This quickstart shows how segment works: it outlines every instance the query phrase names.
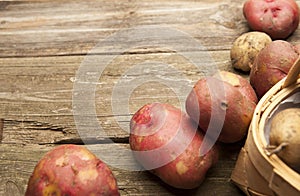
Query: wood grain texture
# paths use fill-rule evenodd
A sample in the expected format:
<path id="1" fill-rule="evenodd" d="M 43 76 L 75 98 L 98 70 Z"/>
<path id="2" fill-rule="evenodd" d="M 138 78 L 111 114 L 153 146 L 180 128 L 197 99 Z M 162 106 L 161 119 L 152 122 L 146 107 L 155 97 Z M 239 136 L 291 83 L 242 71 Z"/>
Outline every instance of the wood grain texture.
<path id="1" fill-rule="evenodd" d="M 13 58 L 0 58 L 1 70 L 0 69 L 1 81 L 4 85 L 0 85 L 0 96 L 1 100 L 0 111 L 0 115 L 4 120 L 3 139 L 2 143 L 35 143 L 39 144 L 48 143 L 60 143 L 67 140 L 79 141 L 79 136 L 77 133 L 73 114 L 72 97 L 74 86 L 74 80 L 76 73 L 85 57 L 86 56 L 60 56 L 58 57 L 35 57 Z M 128 135 L 129 121 L 132 115 L 138 108 L 147 103 L 156 101 L 169 103 L 180 107 L 179 99 L 184 99 L 187 94 L 175 94 L 172 88 L 162 84 L 163 81 L 173 79 L 177 83 L 187 84 L 188 89 L 192 87 L 193 83 L 205 74 L 205 70 L 201 71 L 179 55 L 167 53 L 152 53 L 148 54 L 130 54 L 117 57 L 113 62 L 106 66 L 96 85 L 95 96 L 96 102 L 95 107 L 97 119 L 107 134 L 97 135 L 97 140 L 105 140 L 105 138 L 111 138 L 117 140 L 127 139 Z M 155 61 L 171 65 L 178 73 L 173 72 L 166 70 L 161 70 L 155 67 L 151 68 L 151 72 L 143 73 L 141 69 L 139 74 L 135 69 L 135 75 L 126 74 L 126 81 L 136 78 L 142 78 L 143 80 L 141 84 L 135 82 L 124 84 L 124 73 L 129 69 L 144 61 Z M 206 52 L 212 55 L 217 68 L 226 70 L 229 64 L 227 51 L 219 52 Z M 118 108 L 121 103 L 126 103 L 125 107 L 129 107 L 129 112 L 119 111 L 116 109 L 112 112 L 112 107 Z M 121 91 L 114 90 L 118 97 L 113 96 L 113 87 L 118 83 L 122 84 Z M 161 78 L 154 82 L 144 82 L 146 77 Z M 126 89 L 133 89 L 132 95 L 128 96 Z M 96 57 L 94 63 L 97 67 L 97 60 L 100 57 Z M 86 100 L 82 100 L 82 104 L 86 104 Z M 88 118 L 86 124 L 89 125 Z"/>
<path id="2" fill-rule="evenodd" d="M 203 0 L 199 1 L 169 0 L 152 1 L 146 0 L 78 1 L 21 0 L 21 1 L 0 1 L 0 195 L 23 195 L 30 175 L 38 160 L 48 151 L 57 145 L 70 143 L 80 145 L 84 144 L 95 152 L 100 153 L 99 148 L 108 151 L 115 148 L 111 142 L 128 149 L 128 136 L 129 122 L 133 113 L 144 104 L 151 102 L 165 102 L 184 109 L 183 102 L 188 92 L 197 80 L 217 70 L 227 70 L 248 77 L 246 73 L 237 72 L 232 68 L 229 55 L 232 43 L 241 33 L 250 31 L 242 14 L 242 2 L 238 0 Z M 234 145 L 221 145 L 220 159 L 217 165 L 210 170 L 204 183 L 197 190 L 185 191 L 171 188 L 146 171 L 131 171 L 110 166 L 118 181 L 121 195 L 243 195 L 231 182 L 230 177 L 239 150 L 243 142 Z M 155 35 L 127 33 L 125 31 L 138 27 L 157 28 L 159 33 L 165 28 L 174 29 L 174 33 L 162 36 L 165 40 L 156 40 Z M 287 40 L 297 44 L 300 34 L 299 29 Z M 87 79 L 87 88 L 75 88 Z M 112 150 L 113 158 L 121 156 L 117 150 Z M 186 46 L 187 37 L 196 42 Z M 93 99 L 89 99 L 90 89 L 94 90 Z M 125 165 L 129 162 L 128 157 L 121 157 L 125 160 Z M 111 59 L 110 63 L 105 63 L 107 59 Z M 81 70 L 87 71 L 83 76 Z M 95 68 L 92 71 L 84 68 Z M 202 46 L 195 49 L 197 44 Z M 158 39 L 163 35 L 158 34 Z M 174 48 L 165 46 L 177 46 Z M 100 68 L 104 68 L 100 74 Z"/>
<path id="3" fill-rule="evenodd" d="M 183 195 L 239 195 L 242 193 L 228 180 L 232 171 L 228 167 L 235 159 L 235 154 L 237 153 L 237 149 L 230 147 L 223 146 L 223 152 L 221 156 L 222 161 L 219 161 L 217 165 L 208 172 L 206 178 L 201 187 L 193 190 L 181 190 L 170 187 L 162 182 L 156 177 L 145 171 L 129 171 L 124 169 L 120 169 L 116 167 L 111 167 L 114 174 L 117 179 L 121 195 Z M 56 146 L 50 145 L 43 145 L 29 144 L 24 146 L 16 144 L 17 145 L 2 144 L 0 151 L 0 164 L 1 168 L 0 189 L 0 195 L 6 195 L 10 191 L 14 191 L 14 195 L 24 195 L 27 181 L 37 162 L 44 154 Z M 113 156 L 119 156 L 118 152 L 114 150 L 114 144 L 97 144 L 86 146 L 86 147 L 96 154 L 103 151 L 110 151 Z M 120 160 L 120 165 L 128 162 L 125 160 Z M 128 144 L 118 144 L 125 148 L 128 147 Z M 112 160 L 104 159 L 108 162 Z"/>
<path id="4" fill-rule="evenodd" d="M 119 1 L 115 0 L 110 2 L 98 1 L 87 1 L 83 3 L 80 1 L 61 1 L 57 2 L 45 1 L 33 1 L 1 2 L 0 23 L 1 46 L 0 53 L 1 57 L 14 56 L 41 56 L 85 54 L 99 42 L 120 29 L 146 25 L 169 26 L 187 32 L 192 36 L 203 41 L 210 50 L 220 50 L 229 49 L 234 37 L 243 32 L 248 30 L 241 14 L 241 3 L 237 0 L 232 1 L 228 0 L 224 1 L 180 1 L 178 0 L 170 2 L 165 0 L 161 1 Z"/>

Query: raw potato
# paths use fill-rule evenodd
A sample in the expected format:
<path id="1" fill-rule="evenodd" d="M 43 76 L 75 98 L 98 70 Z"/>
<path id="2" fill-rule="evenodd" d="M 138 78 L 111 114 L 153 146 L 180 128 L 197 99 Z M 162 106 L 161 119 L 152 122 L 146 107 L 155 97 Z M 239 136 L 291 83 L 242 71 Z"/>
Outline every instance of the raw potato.
<path id="1" fill-rule="evenodd" d="M 197 126 L 185 113 L 171 105 L 159 103 L 154 103 L 145 105 L 135 113 L 131 120 L 130 127 L 130 139 L 129 137 L 130 146 L 137 161 L 147 170 L 148 170 L 157 176 L 167 184 L 176 188 L 187 189 L 192 189 L 200 186 L 204 179 L 207 171 L 217 162 L 218 156 L 218 152 L 214 144 L 207 153 L 200 155 L 200 147 L 202 144 L 203 136 L 199 131 Z"/>
<path id="2" fill-rule="evenodd" d="M 270 135 L 270 145 L 275 147 L 280 145 L 284 143 L 286 144 L 277 154 L 285 163 L 294 169 L 300 172 L 300 108 L 290 108 L 281 111 L 275 115 L 271 122 Z"/>
<path id="3" fill-rule="evenodd" d="M 110 169 L 92 153 L 82 146 L 73 145 L 62 145 L 55 148 L 46 154 L 37 164 L 29 180 L 25 196 L 35 196 L 66 195 L 70 196 L 85 195 L 104 195 L 117 196 L 119 195 L 117 183 Z"/>
<path id="4" fill-rule="evenodd" d="M 247 0 L 244 4 L 243 8 L 243 12 L 246 19 L 249 25 L 252 30 L 264 32 L 268 34 L 273 39 L 285 39 L 293 33 L 297 28 L 299 24 L 299 9 L 297 3 L 293 0 Z"/>
<path id="5" fill-rule="evenodd" d="M 202 78 L 194 85 L 193 89 L 188 96 L 186 102 L 186 109 L 188 114 L 194 121 L 199 123 L 200 128 L 208 134 L 214 136 L 220 133 L 218 140 L 225 143 L 233 143 L 239 141 L 244 138 L 247 133 L 249 125 L 251 121 L 254 110 L 256 106 L 257 98 L 255 93 L 248 81 L 240 76 L 229 72 L 221 71 L 223 72 L 218 73 L 212 77 L 206 77 Z M 224 123 L 221 127 L 217 124 Z"/>
<path id="6" fill-rule="evenodd" d="M 254 90 L 250 84 L 249 81 L 239 75 L 235 74 L 231 72 L 225 71 L 220 71 L 213 76 L 213 77 L 218 78 L 220 77 L 221 80 L 230 84 L 241 92 L 246 98 L 255 103 L 259 102 L 258 101 L 258 99 Z"/>
<path id="7" fill-rule="evenodd" d="M 243 34 L 237 38 L 234 42 L 230 52 L 230 56 L 232 64 L 235 69 L 241 70 L 246 72 L 250 71 L 251 68 L 253 64 L 255 58 L 261 49 L 262 49 L 268 44 L 272 42 L 272 40 L 268 34 L 261 32 L 249 32 Z"/>
<path id="8" fill-rule="evenodd" d="M 279 81 L 286 76 L 289 70 L 298 57 L 299 55 L 298 49 L 293 45 L 286 41 L 280 40 L 276 40 L 267 45 L 266 47 L 261 50 L 255 59 L 253 66 L 250 72 L 250 82 L 256 93 L 259 99 L 273 86 Z"/>

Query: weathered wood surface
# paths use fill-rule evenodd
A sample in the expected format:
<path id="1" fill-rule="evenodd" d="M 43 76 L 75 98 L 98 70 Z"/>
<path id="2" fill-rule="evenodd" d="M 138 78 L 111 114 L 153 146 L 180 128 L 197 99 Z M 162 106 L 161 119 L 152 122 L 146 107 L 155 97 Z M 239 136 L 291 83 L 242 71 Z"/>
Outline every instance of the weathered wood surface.
<path id="1" fill-rule="evenodd" d="M 140 107 L 146 103 L 156 101 L 165 102 L 181 107 L 186 94 L 177 92 L 160 81 L 170 81 L 191 88 L 195 81 L 207 74 L 207 69 L 198 69 L 181 54 L 186 54 L 209 69 L 211 67 L 236 72 L 230 67 L 229 50 L 235 38 L 242 33 L 249 30 L 242 14 L 242 0 L 233 0 L 169 1 L 165 0 L 155 1 L 144 0 L 140 1 L 47 1 L 27 1 L 0 1 L 0 152 L 0 195 L 24 195 L 27 181 L 35 165 L 41 156 L 56 145 L 67 143 L 82 145 L 84 141 L 89 143 L 89 147 L 95 150 L 113 148 L 109 141 L 117 143 L 123 147 L 128 149 L 128 132 L 130 116 Z M 117 179 L 122 195 L 239 195 L 243 194 L 230 181 L 230 176 L 241 144 L 223 146 L 218 164 L 209 172 L 203 185 L 195 190 L 187 191 L 177 190 L 167 186 L 147 172 L 137 172 L 111 167 Z M 75 122 L 78 113 L 74 114 L 74 88 L 78 71 L 87 58 L 88 53 L 92 57 L 88 64 L 95 67 L 105 58 L 114 57 L 112 61 L 108 64 L 95 84 L 95 116 L 104 131 L 94 134 L 80 134 L 76 126 L 89 126 L 93 132 L 95 128 L 87 117 L 84 122 Z M 175 38 L 170 35 L 167 43 L 178 46 L 176 50 L 159 46 L 159 42 L 145 44 L 140 44 L 143 37 L 136 39 L 121 36 L 114 42 L 110 42 L 109 37 L 124 29 L 134 28 L 142 25 L 156 28 L 169 27 L 185 33 L 203 45 L 199 52 L 181 44 L 182 37 Z M 142 70 L 137 69 L 145 62 L 160 62 L 168 66 L 162 70 L 160 66 Z M 133 40 L 135 47 L 124 51 L 119 41 Z M 287 40 L 296 43 L 300 35 L 299 30 Z M 143 77 L 147 79 L 139 85 L 129 81 Z M 199 54 L 211 57 L 212 61 L 207 61 L 200 57 L 196 58 Z M 84 106 L 88 100 L 83 99 L 76 102 Z M 154 82 L 146 80 L 152 77 L 158 81 Z M 133 90 L 129 97 L 127 89 Z M 89 113 L 88 108 L 82 113 Z M 133 72 L 127 72 L 133 67 Z M 119 156 L 115 151 L 113 156 Z M 119 85 L 119 89 L 114 88 Z"/>
<path id="2" fill-rule="evenodd" d="M 231 173 L 231 167 L 229 167 L 235 159 L 232 153 L 224 152 L 221 157 L 222 160 L 213 169 L 209 171 L 208 176 L 202 186 L 194 190 L 178 190 L 170 187 L 163 183 L 156 177 L 147 172 L 139 171 L 129 171 L 112 167 L 113 172 L 118 181 L 118 185 L 120 190 L 121 195 L 241 195 L 240 191 L 230 182 L 228 177 Z M 16 145 L 2 144 L 0 149 L 1 155 L 1 160 L 0 164 L 1 168 L 1 177 L 0 181 L 1 185 L 1 195 L 9 195 L 9 190 L 13 189 L 15 191 L 10 194 L 12 195 L 22 195 L 26 188 L 27 179 L 30 175 L 38 159 L 41 158 L 44 153 L 53 148 L 53 146 L 43 145 L 38 146 L 29 144 L 27 145 Z M 98 149 L 110 149 L 112 148 L 111 144 L 98 144 L 89 146 L 96 154 Z M 125 147 L 128 144 L 119 144 Z M 118 154 L 112 153 L 113 156 L 118 156 Z"/>
<path id="3" fill-rule="evenodd" d="M 128 28 L 140 25 L 166 25 L 175 27 L 188 33 L 192 36 L 201 39 L 206 39 L 206 43 L 211 50 L 228 49 L 234 36 L 239 34 L 247 29 L 241 14 L 241 5 L 240 1 L 212 1 L 208 0 L 200 1 L 120 1 L 114 0 L 109 2 L 99 1 L 87 1 L 83 3 L 80 1 L 60 1 L 60 3 L 48 1 L 23 1 L 1 2 L 1 49 L 0 53 L 2 57 L 13 56 L 40 56 L 85 54 L 100 40 L 104 39 L 109 35 L 123 28 Z M 214 33 L 217 31 L 221 33 Z"/>

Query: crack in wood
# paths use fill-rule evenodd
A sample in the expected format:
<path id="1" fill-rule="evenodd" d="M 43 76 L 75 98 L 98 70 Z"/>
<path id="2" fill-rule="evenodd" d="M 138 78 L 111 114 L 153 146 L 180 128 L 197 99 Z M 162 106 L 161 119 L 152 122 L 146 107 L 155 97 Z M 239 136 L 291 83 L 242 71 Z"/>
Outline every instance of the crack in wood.
<path id="1" fill-rule="evenodd" d="M 112 143 L 125 144 L 129 144 L 129 137 L 124 137 L 114 138 L 110 137 L 112 138 L 74 138 L 62 139 L 58 141 L 54 142 L 54 144 L 74 144 L 83 145 L 90 144 L 88 145 L 95 144 L 108 144 Z M 52 142 L 51 144 L 53 144 Z"/>
<path id="2" fill-rule="evenodd" d="M 164 50 L 160 50 L 158 49 L 154 50 L 144 49 L 146 50 L 129 51 L 121 52 L 123 51 L 117 52 L 92 52 L 72 53 L 49 54 L 30 54 L 10 55 L 0 55 L 0 59 L 3 58 L 13 58 L 11 59 L 17 58 L 21 58 L 40 57 L 69 57 L 84 56 L 88 55 L 90 56 L 113 55 L 111 56 L 120 55 L 145 55 L 150 54 L 148 55 L 155 54 L 174 54 L 178 52 L 198 52 L 200 51 L 189 50 L 171 51 Z M 221 48 L 215 47 L 217 48 L 205 48 L 205 50 L 200 50 L 204 52 L 224 51 L 228 51 L 228 48 Z"/>
<path id="3" fill-rule="evenodd" d="M 5 119 L 5 121 L 11 124 L 16 124 L 14 123 L 21 124 L 22 124 L 22 128 L 26 129 L 39 130 L 46 130 L 55 131 L 59 131 L 63 133 L 67 133 L 67 132 L 64 127 L 62 127 L 54 125 L 47 123 L 37 121 L 27 120 L 11 120 Z M 3 132 L 3 127 L 1 129 L 1 125 L 3 126 L 4 123 L 4 119 L 0 119 L 0 135 L 2 129 Z M 25 124 L 28 124 L 26 127 Z"/>
<path id="4" fill-rule="evenodd" d="M 0 143 L 2 143 L 3 138 L 3 134 L 4 130 L 3 132 L 4 126 L 4 120 L 2 117 L 0 120 Z"/>
<path id="5" fill-rule="evenodd" d="M 39 54 L 37 55 L 33 54 L 23 55 L 25 54 L 15 55 L 10 55 L 4 56 L 6 55 L 0 56 L 0 58 L 19 58 L 38 57 L 61 57 L 66 56 L 64 57 L 81 56 L 87 56 L 85 55 L 94 56 L 99 56 L 104 55 L 102 56 L 109 55 L 113 55 L 113 56 L 122 54 L 123 55 L 128 55 L 151 54 L 168 54 L 177 53 L 173 51 L 166 51 L 157 49 L 155 50 L 145 49 L 146 50 L 130 51 L 121 52 L 123 51 L 117 52 L 91 52 L 75 53 L 71 53 L 53 54 Z"/>

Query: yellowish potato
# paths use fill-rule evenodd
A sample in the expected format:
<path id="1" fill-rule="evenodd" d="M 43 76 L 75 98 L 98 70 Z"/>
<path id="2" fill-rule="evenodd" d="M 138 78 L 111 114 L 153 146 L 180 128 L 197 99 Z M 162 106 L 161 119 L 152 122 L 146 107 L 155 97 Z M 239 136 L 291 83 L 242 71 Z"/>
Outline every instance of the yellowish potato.
<path id="1" fill-rule="evenodd" d="M 280 146 L 281 148 L 276 152 L 279 157 L 288 165 L 294 169 L 300 172 L 300 108 L 289 108 L 279 112 L 279 113 L 275 115 L 271 122 L 270 139 L 270 145 L 276 147 Z"/>
<path id="2" fill-rule="evenodd" d="M 234 42 L 230 52 L 230 56 L 232 64 L 235 69 L 241 70 L 246 72 L 250 71 L 255 58 L 260 51 L 262 49 L 268 44 L 272 42 L 272 40 L 268 34 L 261 32 L 254 31 L 252 32 L 248 32 L 243 34 L 237 38 Z"/>

